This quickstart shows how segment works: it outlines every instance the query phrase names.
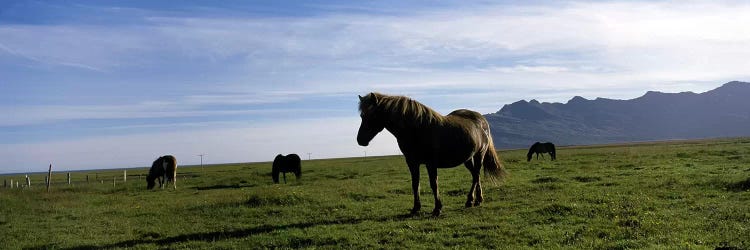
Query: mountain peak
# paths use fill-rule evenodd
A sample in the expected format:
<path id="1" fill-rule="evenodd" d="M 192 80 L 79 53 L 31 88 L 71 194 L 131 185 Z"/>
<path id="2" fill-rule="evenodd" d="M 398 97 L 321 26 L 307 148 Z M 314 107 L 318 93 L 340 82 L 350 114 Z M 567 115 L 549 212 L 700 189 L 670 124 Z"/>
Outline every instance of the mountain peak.
<path id="1" fill-rule="evenodd" d="M 714 90 L 731 89 L 745 89 L 750 88 L 750 82 L 732 81 L 727 83 L 726 83 L 719 87 Z"/>
<path id="2" fill-rule="evenodd" d="M 716 89 L 705 92 L 705 94 L 714 95 L 725 95 L 723 96 L 732 95 L 736 95 L 741 94 L 739 95 L 750 93 L 750 83 L 746 82 L 737 81 L 733 81 L 724 84 Z"/>
<path id="3" fill-rule="evenodd" d="M 587 99 L 580 96 L 576 96 L 574 97 L 570 100 L 566 103 L 568 104 L 575 103 L 582 103 L 588 101 Z"/>

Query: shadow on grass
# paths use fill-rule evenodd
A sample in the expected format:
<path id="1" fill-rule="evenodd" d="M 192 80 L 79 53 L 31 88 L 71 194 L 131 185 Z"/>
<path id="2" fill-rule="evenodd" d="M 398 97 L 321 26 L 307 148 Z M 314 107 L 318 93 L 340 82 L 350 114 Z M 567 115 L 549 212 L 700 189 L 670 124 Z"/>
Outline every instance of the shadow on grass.
<path id="1" fill-rule="evenodd" d="M 85 245 L 61 249 L 77 250 L 88 249 L 132 248 L 139 245 L 150 244 L 165 246 L 176 243 L 183 242 L 197 241 L 212 242 L 220 240 L 224 240 L 241 238 L 268 233 L 279 230 L 298 229 L 304 229 L 318 226 L 348 224 L 358 224 L 367 221 L 383 222 L 403 220 L 416 217 L 407 214 L 398 215 L 368 218 L 352 218 L 339 220 L 319 221 L 315 222 L 297 223 L 285 225 L 265 225 L 243 229 L 210 232 L 186 234 L 156 239 L 149 237 L 145 237 L 141 239 L 128 240 L 110 244 L 96 246 L 94 245 Z M 49 249 L 49 244 L 27 249 Z M 160 235 L 151 235 L 157 237 Z"/>
<path id="2" fill-rule="evenodd" d="M 726 185 L 727 190 L 735 192 L 743 192 L 749 190 L 750 190 L 750 178 L 746 179 L 746 180 L 733 183 L 730 183 Z"/>
<path id="3" fill-rule="evenodd" d="M 206 190 L 225 189 L 237 189 L 245 187 L 254 187 L 258 185 L 253 184 L 243 185 L 239 184 L 235 184 L 227 185 L 220 184 L 218 185 L 209 186 L 199 187 L 194 187 L 194 189 L 199 190 Z"/>

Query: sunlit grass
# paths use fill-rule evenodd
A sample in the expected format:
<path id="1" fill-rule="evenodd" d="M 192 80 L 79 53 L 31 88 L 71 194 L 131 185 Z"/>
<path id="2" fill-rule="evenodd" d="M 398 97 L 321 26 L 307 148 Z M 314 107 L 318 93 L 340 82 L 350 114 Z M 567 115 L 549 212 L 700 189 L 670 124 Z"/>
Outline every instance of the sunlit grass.
<path id="1" fill-rule="evenodd" d="M 750 139 L 717 140 L 559 148 L 557 161 L 525 161 L 525 150 L 501 151 L 500 155 L 511 175 L 501 185 L 484 184 L 485 200 L 481 207 L 463 208 L 471 177 L 464 167 L 439 170 L 440 188 L 444 206 L 443 215 L 437 218 L 430 216 L 433 201 L 423 168 L 422 189 L 423 215 L 408 216 L 412 201 L 409 175 L 402 156 L 303 161 L 302 180 L 287 175 L 288 184 L 273 184 L 270 175 L 271 163 L 263 163 L 179 168 L 178 190 L 145 190 L 144 169 L 128 170 L 128 181 L 122 184 L 122 170 L 105 171 L 93 172 L 73 173 L 73 185 L 67 185 L 65 173 L 55 173 L 51 192 L 47 193 L 43 186 L 44 175 L 34 175 L 31 189 L 0 189 L 0 240 L 5 248 L 105 249 L 116 248 L 294 248 L 305 247 L 328 248 L 584 248 L 704 248 L 727 247 L 750 248 Z M 23 176 L 1 176 L 6 179 L 21 180 Z"/>

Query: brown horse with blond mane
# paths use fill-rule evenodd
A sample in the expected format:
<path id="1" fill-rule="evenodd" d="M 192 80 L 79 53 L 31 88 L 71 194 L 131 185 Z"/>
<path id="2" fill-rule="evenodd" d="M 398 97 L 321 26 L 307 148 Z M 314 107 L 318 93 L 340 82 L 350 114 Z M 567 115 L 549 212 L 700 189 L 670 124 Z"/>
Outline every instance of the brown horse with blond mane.
<path id="1" fill-rule="evenodd" d="M 420 165 L 426 165 L 430 183 L 436 205 L 431 213 L 435 216 L 441 215 L 442 205 L 438 190 L 437 168 L 453 168 L 463 163 L 472 175 L 472 182 L 465 207 L 479 206 L 483 200 L 480 178 L 480 169 L 484 167 L 485 176 L 494 181 L 503 178 L 506 174 L 493 145 L 489 124 L 483 116 L 476 112 L 464 109 L 456 110 L 445 116 L 416 101 L 404 96 L 391 96 L 378 93 L 370 93 L 364 97 L 360 96 L 359 108 L 362 120 L 357 137 L 358 144 L 365 147 L 380 132 L 385 129 L 394 135 L 403 154 L 411 174 L 412 188 L 414 199 L 414 204 L 411 213 L 416 214 L 420 211 L 421 207 L 419 192 Z"/>

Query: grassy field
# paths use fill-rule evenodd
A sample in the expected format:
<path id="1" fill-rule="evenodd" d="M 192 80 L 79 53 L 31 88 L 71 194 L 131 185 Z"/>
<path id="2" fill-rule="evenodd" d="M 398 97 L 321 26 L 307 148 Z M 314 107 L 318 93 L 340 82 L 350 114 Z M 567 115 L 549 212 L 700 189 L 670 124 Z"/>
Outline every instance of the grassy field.
<path id="1" fill-rule="evenodd" d="M 464 208 L 465 197 L 470 185 L 470 175 L 464 167 L 438 170 L 444 207 L 442 216 L 436 218 L 429 215 L 433 203 L 424 168 L 422 175 L 422 215 L 408 216 L 412 203 L 409 174 L 403 158 L 399 156 L 303 161 L 303 177 L 299 182 L 288 174 L 289 184 L 273 184 L 270 175 L 271 163 L 237 164 L 179 168 L 178 190 L 145 190 L 144 169 L 130 169 L 127 183 L 122 183 L 122 170 L 73 173 L 74 185 L 66 185 L 64 173 L 54 174 L 52 191 L 48 194 L 42 186 L 43 175 L 34 175 L 31 189 L 0 189 L 0 241 L 4 249 L 133 249 L 359 248 L 573 248 L 596 249 L 665 248 L 712 249 L 717 247 L 750 249 L 750 138 L 558 148 L 558 161 L 526 161 L 523 150 L 499 152 L 511 176 L 501 185 L 484 185 L 485 201 L 481 207 Z M 113 188 L 113 177 L 119 181 Z"/>

